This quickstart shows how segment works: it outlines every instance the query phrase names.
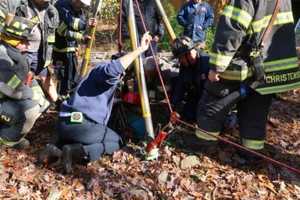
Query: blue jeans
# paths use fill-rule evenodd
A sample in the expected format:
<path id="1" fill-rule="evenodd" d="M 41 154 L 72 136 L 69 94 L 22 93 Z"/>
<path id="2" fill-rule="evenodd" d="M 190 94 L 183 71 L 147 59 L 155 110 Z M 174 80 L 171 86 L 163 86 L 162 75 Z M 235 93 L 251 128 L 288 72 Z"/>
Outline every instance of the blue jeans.
<path id="1" fill-rule="evenodd" d="M 61 147 L 66 144 L 82 144 L 85 151 L 88 155 L 90 161 L 94 161 L 99 159 L 103 154 L 111 154 L 116 151 L 120 149 L 122 140 L 120 136 L 115 132 L 106 126 L 97 123 L 85 118 L 83 122 L 75 124 L 70 122 L 70 117 L 60 117 L 58 124 L 58 146 Z"/>

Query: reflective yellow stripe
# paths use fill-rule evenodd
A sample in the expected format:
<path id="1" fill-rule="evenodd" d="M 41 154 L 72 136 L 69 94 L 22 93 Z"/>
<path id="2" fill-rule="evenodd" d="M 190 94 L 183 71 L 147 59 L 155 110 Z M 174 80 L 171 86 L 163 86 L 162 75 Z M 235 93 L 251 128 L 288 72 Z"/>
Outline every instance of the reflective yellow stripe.
<path id="1" fill-rule="evenodd" d="M 285 92 L 290 90 L 299 89 L 300 87 L 300 81 L 295 83 L 289 84 L 288 84 L 276 86 L 267 87 L 256 89 L 256 91 L 263 95 L 269 94 L 280 93 Z"/>
<path id="2" fill-rule="evenodd" d="M 209 135 L 206 133 L 198 129 L 197 129 L 195 133 L 198 138 L 201 139 L 209 141 L 217 141 L 218 139 L 212 136 L 210 136 L 212 135 L 217 136 L 219 136 L 220 132 L 209 132 L 209 134 L 212 134 L 210 135 Z"/>
<path id="3" fill-rule="evenodd" d="M 5 13 L 1 10 L 0 11 L 0 17 L 3 19 L 7 18 L 6 17 Z"/>
<path id="4" fill-rule="evenodd" d="M 264 63 L 264 69 L 266 73 L 274 72 L 279 71 L 287 70 L 299 67 L 298 63 L 298 59 L 297 57 L 294 57 L 290 58 L 273 61 L 267 62 Z M 231 80 L 242 81 L 252 76 L 253 74 L 252 72 L 249 68 L 241 71 L 236 70 L 232 70 L 228 69 L 220 74 L 221 78 L 228 80 Z"/>
<path id="5" fill-rule="evenodd" d="M 298 58 L 296 57 L 292 57 L 294 58 L 290 58 L 278 60 L 275 61 L 265 62 L 264 65 L 265 72 L 272 72 L 286 70 L 294 68 L 299 67 L 298 62 Z"/>
<path id="6" fill-rule="evenodd" d="M 52 49 L 57 52 L 63 53 L 70 52 L 76 52 L 76 48 L 74 47 L 68 47 L 61 49 L 59 49 L 55 47 Z"/>
<path id="7" fill-rule="evenodd" d="M 250 149 L 256 150 L 260 150 L 264 148 L 264 144 L 265 142 L 264 140 L 260 140 L 244 139 L 243 137 L 242 141 L 242 145 Z"/>
<path id="8" fill-rule="evenodd" d="M 251 27 L 249 30 L 250 35 L 251 34 L 254 32 L 254 33 L 258 33 L 260 32 L 267 27 L 269 22 L 271 19 L 272 15 L 268 15 L 261 19 L 256 21 L 252 22 Z M 293 13 L 291 12 L 281 12 L 283 13 L 279 13 L 275 21 L 274 20 L 274 25 L 279 25 L 283 24 L 292 23 L 294 22 Z"/>
<path id="9" fill-rule="evenodd" d="M 49 43 L 54 43 L 55 41 L 55 34 L 52 34 L 48 36 L 47 41 Z"/>
<path id="10" fill-rule="evenodd" d="M 79 26 L 80 20 L 79 18 L 75 18 L 73 23 L 72 26 L 74 30 L 79 30 Z"/>
<path id="11" fill-rule="evenodd" d="M 220 72 L 220 77 L 227 80 L 231 80 L 242 81 L 252 76 L 253 75 L 251 70 L 246 69 L 241 71 L 233 70 L 227 70 L 221 73 Z"/>
<path id="12" fill-rule="evenodd" d="M 83 36 L 84 35 L 78 32 L 75 32 L 73 36 L 76 40 L 82 40 Z"/>
<path id="13" fill-rule="evenodd" d="M 244 28 L 248 28 L 253 18 L 249 13 L 239 8 L 234 7 L 230 5 L 229 5 L 225 7 L 223 12 L 222 14 L 227 17 L 234 20 L 240 24 L 244 26 Z"/>
<path id="14" fill-rule="evenodd" d="M 229 56 L 220 54 L 212 53 L 211 51 L 210 56 L 210 63 L 217 66 L 222 68 L 225 69 L 228 67 L 233 57 L 234 56 Z"/>
<path id="15" fill-rule="evenodd" d="M 32 18 L 31 21 L 32 22 L 36 24 L 39 23 L 39 18 L 40 17 L 36 16 Z"/>
<path id="16" fill-rule="evenodd" d="M 24 31 L 17 31 L 10 28 L 6 28 L 5 30 L 10 33 L 14 34 L 15 35 L 22 36 L 23 32 Z"/>
<path id="17" fill-rule="evenodd" d="M 61 23 L 57 29 L 57 33 L 61 36 L 64 36 L 65 32 L 67 28 L 67 25 L 65 23 Z"/>
<path id="18" fill-rule="evenodd" d="M 21 80 L 15 75 L 8 81 L 7 85 L 13 89 L 16 89 L 19 85 L 21 82 Z"/>

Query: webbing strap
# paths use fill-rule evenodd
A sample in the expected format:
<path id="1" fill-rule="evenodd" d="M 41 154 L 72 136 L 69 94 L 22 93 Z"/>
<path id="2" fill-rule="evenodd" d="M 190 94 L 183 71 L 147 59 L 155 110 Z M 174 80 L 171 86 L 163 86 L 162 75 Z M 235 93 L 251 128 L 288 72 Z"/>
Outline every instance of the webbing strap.
<path id="1" fill-rule="evenodd" d="M 264 31 L 261 38 L 262 38 L 260 43 L 259 45 L 260 47 L 264 47 L 264 45 L 269 36 L 270 33 L 273 27 L 273 25 L 279 12 L 280 7 L 281 3 L 281 0 L 276 0 L 276 2 L 274 10 L 271 18 L 267 27 Z"/>

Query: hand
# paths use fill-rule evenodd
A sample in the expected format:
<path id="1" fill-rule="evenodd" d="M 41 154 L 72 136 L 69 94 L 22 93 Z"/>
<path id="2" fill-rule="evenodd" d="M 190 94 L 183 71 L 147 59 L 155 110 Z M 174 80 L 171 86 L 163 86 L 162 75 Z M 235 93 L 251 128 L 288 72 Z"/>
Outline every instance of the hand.
<path id="1" fill-rule="evenodd" d="M 217 72 L 213 70 L 210 70 L 209 72 L 208 79 L 212 82 L 218 82 L 220 79 L 220 74 Z"/>
<path id="2" fill-rule="evenodd" d="M 146 51 L 149 47 L 152 39 L 151 34 L 150 36 L 149 32 L 146 32 L 143 36 L 141 40 L 141 44 L 140 49 L 141 47 L 142 51 Z"/>
<path id="3" fill-rule="evenodd" d="M 84 35 L 82 40 L 85 42 L 87 42 L 93 38 L 89 35 L 87 34 L 86 34 Z"/>
<path id="4" fill-rule="evenodd" d="M 88 22 L 88 25 L 91 27 L 95 27 L 97 25 L 97 21 L 96 18 L 90 18 Z"/>
<path id="5" fill-rule="evenodd" d="M 158 42 L 159 42 L 160 39 L 159 36 L 154 36 L 153 41 Z"/>

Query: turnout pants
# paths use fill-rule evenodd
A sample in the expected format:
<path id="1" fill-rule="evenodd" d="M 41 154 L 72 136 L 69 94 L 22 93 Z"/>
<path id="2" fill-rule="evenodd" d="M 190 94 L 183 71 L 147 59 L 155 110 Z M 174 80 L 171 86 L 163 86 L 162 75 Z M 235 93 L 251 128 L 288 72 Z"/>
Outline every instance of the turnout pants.
<path id="1" fill-rule="evenodd" d="M 249 95 L 245 98 L 241 100 L 237 103 L 238 117 L 240 133 L 240 137 L 242 145 L 255 150 L 259 150 L 264 148 L 264 142 L 266 134 L 266 126 L 269 110 L 272 100 L 272 95 L 261 95 L 253 91 L 249 91 Z M 240 86 L 240 84 L 236 82 L 228 82 L 224 81 L 216 82 L 212 82 L 208 81 L 205 86 L 204 92 L 199 102 L 197 112 L 197 123 L 200 130 L 196 131 L 196 135 L 201 139 L 208 140 L 216 140 L 216 138 L 212 137 L 205 133 L 206 132 L 215 135 L 219 135 L 222 129 L 227 113 L 231 110 L 233 105 L 227 107 L 220 112 L 216 112 L 214 108 L 214 104 L 221 99 L 228 95 L 232 92 L 238 90 Z"/>
<path id="2" fill-rule="evenodd" d="M 76 69 L 78 64 L 77 57 L 75 52 L 67 52 L 63 53 L 54 51 L 53 54 L 54 65 L 58 68 L 59 73 L 60 85 L 59 94 L 62 95 L 66 95 L 70 93 L 72 89 L 76 87 L 76 79 L 78 75 Z"/>
<path id="3" fill-rule="evenodd" d="M 17 142 L 21 139 L 26 136 L 26 135 L 30 130 L 33 126 L 36 120 L 40 115 L 40 106 L 35 102 L 31 100 L 16 100 L 6 99 L 0 101 L 0 115 L 2 120 L 0 120 L 0 143 L 3 143 L 7 145 L 12 144 Z"/>
<path id="4" fill-rule="evenodd" d="M 58 124 L 58 141 L 57 146 L 60 147 L 67 144 L 82 144 L 85 152 L 87 155 L 89 161 L 93 161 L 97 160 L 104 154 L 111 154 L 116 151 L 120 149 L 122 142 L 121 137 L 116 133 L 112 130 L 106 126 L 97 123 L 84 117 L 83 123 L 70 123 L 70 117 L 60 117 Z"/>

